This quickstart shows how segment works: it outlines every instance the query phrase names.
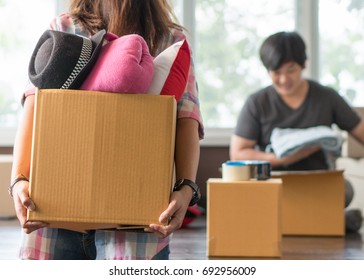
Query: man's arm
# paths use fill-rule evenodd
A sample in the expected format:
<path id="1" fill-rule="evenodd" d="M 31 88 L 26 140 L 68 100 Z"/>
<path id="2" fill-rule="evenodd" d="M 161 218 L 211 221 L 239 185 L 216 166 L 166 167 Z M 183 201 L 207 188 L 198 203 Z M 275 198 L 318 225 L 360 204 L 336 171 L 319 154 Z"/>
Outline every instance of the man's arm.
<path id="1" fill-rule="evenodd" d="M 259 151 L 254 149 L 256 141 L 251 140 L 235 135 L 233 135 L 231 139 L 230 148 L 230 160 L 260 160 L 269 161 L 273 167 L 288 165 L 292 164 L 301 160 L 320 150 L 320 146 L 314 146 L 302 149 L 295 153 L 286 157 L 278 158 L 274 153 L 268 152 Z"/>
<path id="2" fill-rule="evenodd" d="M 364 145 L 364 120 L 361 120 L 349 133 L 357 140 Z"/>

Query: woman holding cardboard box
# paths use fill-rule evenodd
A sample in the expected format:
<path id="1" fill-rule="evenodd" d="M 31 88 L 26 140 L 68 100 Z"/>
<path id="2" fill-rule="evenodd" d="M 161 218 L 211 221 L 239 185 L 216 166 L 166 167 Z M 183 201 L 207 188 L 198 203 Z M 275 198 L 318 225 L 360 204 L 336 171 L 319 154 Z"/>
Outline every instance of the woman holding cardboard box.
<path id="1" fill-rule="evenodd" d="M 197 88 L 192 61 L 188 68 L 187 83 L 182 97 L 178 102 L 177 116 L 175 161 L 177 181 L 168 207 L 159 217 L 160 224 L 152 224 L 143 232 L 107 231 L 95 230 L 84 233 L 61 229 L 48 228 L 47 223 L 27 221 L 26 213 L 36 209 L 36 203 L 30 199 L 29 194 L 30 157 L 31 153 L 35 87 L 31 84 L 27 89 L 23 97 L 24 105 L 23 118 L 18 131 L 14 147 L 14 158 L 11 184 L 8 191 L 13 197 L 17 216 L 24 231 L 23 242 L 20 252 L 20 258 L 25 259 L 168 259 L 170 234 L 181 227 L 188 206 L 197 202 L 199 198 L 199 191 L 195 181 L 199 158 L 199 139 L 203 139 L 203 127 L 199 107 Z M 150 52 L 154 57 L 173 44 L 186 39 L 182 27 L 177 24 L 171 8 L 167 0 L 75 0 L 71 1 L 70 12 L 62 14 L 52 22 L 51 29 L 69 33 L 82 35 L 91 40 L 87 42 L 94 55 L 98 52 L 103 40 L 103 29 L 118 36 L 129 34 L 139 34 L 145 39 Z M 42 57 L 35 61 L 35 69 L 48 64 L 42 62 Z M 81 71 L 83 75 L 78 75 L 76 79 L 85 78 L 86 73 Z M 91 58 L 85 65 L 95 63 Z M 41 83 L 45 80 L 37 77 L 37 81 Z M 75 83 L 70 83 L 61 83 L 79 85 L 82 81 Z M 41 46 L 43 52 L 46 47 L 46 43 Z"/>

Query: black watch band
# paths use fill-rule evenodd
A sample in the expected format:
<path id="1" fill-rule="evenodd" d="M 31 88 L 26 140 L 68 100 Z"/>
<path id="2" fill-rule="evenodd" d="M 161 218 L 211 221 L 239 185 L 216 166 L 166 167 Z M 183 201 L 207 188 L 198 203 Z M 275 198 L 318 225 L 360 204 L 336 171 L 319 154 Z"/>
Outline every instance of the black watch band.
<path id="1" fill-rule="evenodd" d="M 194 182 L 188 179 L 180 179 L 178 180 L 177 180 L 173 188 L 173 191 L 179 191 L 182 186 L 187 185 L 193 190 L 193 196 L 189 204 L 189 206 L 191 206 L 195 204 L 200 200 L 201 196 L 200 190 L 197 184 Z"/>

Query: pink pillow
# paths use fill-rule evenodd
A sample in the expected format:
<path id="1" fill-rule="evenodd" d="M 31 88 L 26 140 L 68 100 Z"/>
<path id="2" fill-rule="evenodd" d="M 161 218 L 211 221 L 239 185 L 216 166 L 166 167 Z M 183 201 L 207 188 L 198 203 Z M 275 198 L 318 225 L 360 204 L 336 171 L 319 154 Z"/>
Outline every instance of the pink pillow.
<path id="1" fill-rule="evenodd" d="M 98 59 L 90 73 L 82 85 L 80 89 L 85 90 L 103 91 L 107 92 L 122 93 L 145 93 L 150 86 L 154 74 L 153 57 L 149 54 L 149 49 L 144 39 L 140 36 L 135 34 L 118 37 L 114 34 L 108 33 L 106 37 L 110 41 L 103 46 Z"/>
<path id="2" fill-rule="evenodd" d="M 150 87 L 147 92 L 148 93 L 166 95 L 174 95 L 177 101 L 180 100 L 185 90 L 188 78 L 191 60 L 190 50 L 187 41 L 183 40 L 176 43 L 172 45 L 159 54 L 153 61 L 154 65 L 154 74 L 152 82 Z"/>

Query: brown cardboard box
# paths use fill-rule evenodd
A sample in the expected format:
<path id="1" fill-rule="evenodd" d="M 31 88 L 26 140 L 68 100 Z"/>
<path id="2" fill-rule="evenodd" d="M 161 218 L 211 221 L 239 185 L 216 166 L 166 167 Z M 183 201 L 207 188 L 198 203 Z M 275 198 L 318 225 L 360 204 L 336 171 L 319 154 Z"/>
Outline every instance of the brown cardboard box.
<path id="1" fill-rule="evenodd" d="M 12 155 L 0 155 L 0 219 L 6 219 L 16 217 L 14 205 L 13 200 L 9 195 L 8 192 L 8 187 L 10 183 L 11 177 L 12 159 Z"/>
<path id="2" fill-rule="evenodd" d="M 263 181 L 251 180 L 247 181 L 231 182 L 222 181 L 222 179 L 209 179 L 207 183 L 207 255 L 211 257 L 281 257 L 281 197 L 282 181 L 279 179 L 271 179 Z"/>
<path id="3" fill-rule="evenodd" d="M 283 182 L 282 209 L 282 231 L 283 235 L 343 236 L 345 228 L 344 221 L 344 180 L 342 171 L 288 171 L 286 172 L 272 172 L 272 177 L 282 178 Z"/>
<path id="4" fill-rule="evenodd" d="M 36 212 L 28 212 L 28 219 L 46 221 L 53 227 L 67 228 L 81 231 L 92 228 L 110 228 L 128 225 L 145 226 L 151 223 L 158 223 L 159 216 L 168 205 L 173 173 L 176 108 L 174 97 L 142 94 L 119 94 L 70 90 L 39 90 L 36 95 L 35 120 L 31 166 L 30 195 L 37 207 Z"/>

